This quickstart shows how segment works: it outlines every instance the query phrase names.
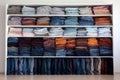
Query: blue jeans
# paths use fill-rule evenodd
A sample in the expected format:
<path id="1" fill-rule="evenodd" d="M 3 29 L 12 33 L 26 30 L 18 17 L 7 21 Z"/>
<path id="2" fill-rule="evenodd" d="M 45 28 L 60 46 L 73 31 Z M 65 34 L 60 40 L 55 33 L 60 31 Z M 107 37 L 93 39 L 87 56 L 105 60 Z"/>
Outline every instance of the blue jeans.
<path id="1" fill-rule="evenodd" d="M 104 47 L 100 47 L 100 56 L 112 56 L 112 48 L 107 47 L 103 46 Z"/>
<path id="2" fill-rule="evenodd" d="M 15 60 L 11 58 L 7 59 L 7 74 L 10 75 L 14 75 L 15 73 Z"/>
<path id="3" fill-rule="evenodd" d="M 33 46 L 32 49 L 32 54 L 30 55 L 35 56 L 43 56 L 44 52 L 44 48 L 40 46 Z"/>
<path id="4" fill-rule="evenodd" d="M 45 47 L 44 57 L 45 56 L 55 56 L 56 52 L 55 48 L 47 48 Z"/>
<path id="5" fill-rule="evenodd" d="M 93 67 L 94 70 L 93 71 L 91 69 L 91 67 L 92 59 L 86 59 L 86 68 L 87 74 L 92 74 L 92 72 L 94 73 L 94 74 L 98 74 L 99 73 L 98 69 L 99 59 L 97 58 L 93 58 L 93 65 L 92 63 Z"/>
<path id="6" fill-rule="evenodd" d="M 19 50 L 20 56 L 30 56 L 30 47 L 20 47 Z"/>
<path id="7" fill-rule="evenodd" d="M 60 49 L 56 51 L 56 56 L 65 56 L 66 54 L 66 50 L 64 49 Z"/>
<path id="8" fill-rule="evenodd" d="M 18 54 L 18 48 L 16 47 L 8 47 L 8 56 L 17 56 Z"/>
<path id="9" fill-rule="evenodd" d="M 90 56 L 99 56 L 99 48 L 97 47 L 89 47 Z"/>

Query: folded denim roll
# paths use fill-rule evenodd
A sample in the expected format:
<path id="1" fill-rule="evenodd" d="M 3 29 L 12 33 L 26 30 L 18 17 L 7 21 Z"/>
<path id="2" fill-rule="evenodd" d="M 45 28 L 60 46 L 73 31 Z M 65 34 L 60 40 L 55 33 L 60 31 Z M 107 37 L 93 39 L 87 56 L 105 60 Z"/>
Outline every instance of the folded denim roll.
<path id="1" fill-rule="evenodd" d="M 85 28 L 78 28 L 77 32 L 77 36 L 86 36 L 87 32 Z"/>
<path id="2" fill-rule="evenodd" d="M 23 36 L 26 37 L 33 37 L 34 36 L 33 29 L 34 28 L 23 28 Z"/>
<path id="3" fill-rule="evenodd" d="M 84 15 L 87 14 L 92 14 L 92 11 L 91 7 L 80 7 L 79 9 L 79 13 Z"/>
<path id="4" fill-rule="evenodd" d="M 8 40 L 8 47 L 18 47 L 18 38 L 14 37 L 9 37 Z"/>
<path id="5" fill-rule="evenodd" d="M 86 28 L 87 34 L 87 36 L 97 36 L 98 35 L 97 32 L 97 28 Z"/>
<path id="6" fill-rule="evenodd" d="M 42 18 L 38 18 L 37 21 L 37 25 L 49 25 L 50 19 L 49 17 L 40 17 Z"/>
<path id="7" fill-rule="evenodd" d="M 89 50 L 90 56 L 99 56 L 99 48 L 97 47 L 89 47 Z"/>
<path id="8" fill-rule="evenodd" d="M 56 28 L 50 28 L 49 35 L 50 36 L 63 36 L 63 29 L 59 27 L 54 27 Z"/>
<path id="9" fill-rule="evenodd" d="M 11 5 L 13 6 L 9 6 L 7 10 L 8 14 L 21 14 L 21 6 L 17 6 Z"/>
<path id="10" fill-rule="evenodd" d="M 55 39 L 53 38 L 45 38 L 44 41 L 44 47 L 48 47 L 55 48 Z"/>
<path id="11" fill-rule="evenodd" d="M 56 51 L 55 48 L 51 48 L 45 47 L 44 57 L 45 56 L 55 56 L 56 55 Z"/>
<path id="12" fill-rule="evenodd" d="M 50 14 L 51 8 L 50 6 L 40 6 L 42 7 L 37 7 L 37 14 Z"/>
<path id="13" fill-rule="evenodd" d="M 51 17 L 50 25 L 64 25 L 64 23 L 65 17 L 59 16 L 53 16 L 55 17 Z"/>
<path id="14" fill-rule="evenodd" d="M 36 37 L 37 36 L 48 36 L 48 32 L 47 28 L 35 28 L 33 31 Z"/>
<path id="15" fill-rule="evenodd" d="M 76 47 L 76 48 L 75 52 L 76 51 L 75 55 L 78 56 L 89 56 L 89 52 L 87 47 Z"/>
<path id="16" fill-rule="evenodd" d="M 22 14 L 35 14 L 35 8 L 26 6 L 23 6 L 22 10 Z"/>
<path id="17" fill-rule="evenodd" d="M 78 22 L 78 18 L 75 16 L 68 16 L 65 20 L 65 25 L 78 25 L 79 23 Z"/>
<path id="18" fill-rule="evenodd" d="M 56 56 L 65 56 L 66 54 L 66 50 L 64 49 L 57 49 L 56 52 Z"/>
<path id="19" fill-rule="evenodd" d="M 69 15 L 78 15 L 79 13 L 79 12 L 78 8 L 74 8 L 66 7 L 65 10 L 66 14 Z"/>
<path id="20" fill-rule="evenodd" d="M 83 16 L 79 18 L 79 25 L 94 25 L 94 22 L 93 17 Z"/>
<path id="21" fill-rule="evenodd" d="M 64 9 L 59 7 L 53 7 L 50 12 L 52 14 L 64 14 Z"/>
<path id="22" fill-rule="evenodd" d="M 100 47 L 100 56 L 112 56 L 112 48 L 104 46 Z"/>
<path id="23" fill-rule="evenodd" d="M 8 25 L 21 25 L 21 22 L 22 18 L 20 17 L 10 17 L 8 21 Z"/>
<path id="24" fill-rule="evenodd" d="M 10 28 L 8 34 L 9 36 L 16 37 L 21 37 L 22 35 L 22 28 Z"/>
<path id="25" fill-rule="evenodd" d="M 35 25 L 36 23 L 36 18 L 23 18 L 21 22 L 23 26 L 24 25 Z"/>
<path id="26" fill-rule="evenodd" d="M 32 46 L 31 56 L 43 56 L 44 52 L 44 48 L 41 46 Z"/>
<path id="27" fill-rule="evenodd" d="M 18 43 L 18 38 L 16 37 L 9 37 L 8 39 L 8 43 Z"/>
<path id="28" fill-rule="evenodd" d="M 30 48 L 31 47 L 19 47 L 19 52 L 20 56 L 30 56 L 31 53 Z"/>
<path id="29" fill-rule="evenodd" d="M 77 32 L 77 28 L 76 28 L 68 27 L 70 28 L 65 28 L 64 31 L 64 36 L 76 36 Z"/>
<path id="30" fill-rule="evenodd" d="M 17 56 L 18 54 L 18 47 L 11 46 L 13 47 L 8 47 L 8 56 Z"/>
<path id="31" fill-rule="evenodd" d="M 110 28 L 98 28 L 98 32 L 99 36 L 111 36 L 111 32 Z"/>
<path id="32" fill-rule="evenodd" d="M 66 56 L 74 56 L 75 54 L 75 49 L 67 49 L 66 52 Z"/>

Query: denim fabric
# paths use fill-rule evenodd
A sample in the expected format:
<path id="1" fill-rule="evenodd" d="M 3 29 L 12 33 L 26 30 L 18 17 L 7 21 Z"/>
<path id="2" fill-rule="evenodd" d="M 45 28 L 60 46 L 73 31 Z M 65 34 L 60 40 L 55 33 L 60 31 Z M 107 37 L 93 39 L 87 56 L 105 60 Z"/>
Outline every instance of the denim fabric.
<path id="1" fill-rule="evenodd" d="M 76 52 L 75 55 L 78 56 L 89 56 L 89 53 L 87 47 L 85 48 L 81 49 L 83 48 L 76 48 Z"/>
<path id="2" fill-rule="evenodd" d="M 75 74 L 81 74 L 81 63 L 80 59 L 74 59 L 75 63 Z"/>
<path id="3" fill-rule="evenodd" d="M 9 38 L 8 39 L 8 47 L 14 46 L 17 47 L 18 45 L 18 38 L 13 37 L 15 38 L 11 37 Z"/>
<path id="4" fill-rule="evenodd" d="M 66 54 L 66 50 L 64 49 L 58 49 L 60 50 L 56 50 L 56 56 L 65 56 Z"/>
<path id="5" fill-rule="evenodd" d="M 33 75 L 34 73 L 34 59 L 32 57 L 30 60 L 29 58 L 28 65 L 28 74 Z"/>
<path id="6" fill-rule="evenodd" d="M 99 74 L 98 68 L 99 60 L 98 58 L 94 58 L 92 59 L 86 59 L 86 63 L 87 65 L 86 66 L 87 74 L 91 74 L 93 73 L 92 72 L 94 73 L 93 74 L 97 75 L 95 74 Z M 91 67 L 93 65 L 93 71 L 92 70 Z M 92 63 L 91 65 L 92 61 L 93 59 L 93 64 Z"/>
<path id="7" fill-rule="evenodd" d="M 7 74 L 10 75 L 14 75 L 15 73 L 15 60 L 11 58 L 7 59 Z"/>
<path id="8" fill-rule="evenodd" d="M 55 56 L 56 55 L 56 51 L 55 48 L 48 48 L 46 47 L 45 49 L 44 56 Z"/>
<path id="9" fill-rule="evenodd" d="M 64 20 L 65 18 L 61 16 L 55 16 L 51 18 L 51 20 L 50 25 L 64 25 Z"/>
<path id="10" fill-rule="evenodd" d="M 21 47 L 20 46 L 19 51 L 20 56 L 30 56 L 30 47 Z"/>
<path id="11" fill-rule="evenodd" d="M 44 48 L 40 46 L 33 46 L 32 49 L 31 55 L 34 56 L 43 56 L 44 52 Z"/>
<path id="12" fill-rule="evenodd" d="M 66 56 L 74 56 L 75 54 L 75 50 L 73 49 L 67 49 L 66 52 Z"/>
<path id="13" fill-rule="evenodd" d="M 90 56 L 99 56 L 99 48 L 97 47 L 89 47 Z"/>
<path id="14" fill-rule="evenodd" d="M 112 48 L 107 47 L 103 46 L 104 47 L 100 47 L 100 56 L 112 56 Z"/>
<path id="15" fill-rule="evenodd" d="M 18 48 L 16 47 L 8 47 L 8 56 L 17 56 L 18 54 Z"/>
<path id="16" fill-rule="evenodd" d="M 17 57 L 15 60 L 15 74 L 19 74 L 19 64 L 18 66 L 19 62 L 19 59 Z"/>
<path id="17" fill-rule="evenodd" d="M 78 25 L 79 23 L 78 22 L 78 18 L 74 16 L 70 16 L 68 17 L 67 17 L 65 21 L 65 25 Z"/>
<path id="18" fill-rule="evenodd" d="M 72 74 L 73 72 L 72 59 L 65 59 L 65 65 L 64 63 L 65 67 L 65 74 Z"/>

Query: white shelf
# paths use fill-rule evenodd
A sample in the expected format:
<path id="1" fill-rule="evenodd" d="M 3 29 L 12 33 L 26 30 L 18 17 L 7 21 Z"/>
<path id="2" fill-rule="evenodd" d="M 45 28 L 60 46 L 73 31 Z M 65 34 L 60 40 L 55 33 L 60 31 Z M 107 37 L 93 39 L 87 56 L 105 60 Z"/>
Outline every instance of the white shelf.
<path id="1" fill-rule="evenodd" d="M 31 36 L 31 38 L 45 38 L 43 37 L 47 38 L 45 37 L 50 38 L 62 37 L 69 38 L 92 38 L 90 37 L 99 38 L 112 38 L 112 36 Z M 7 36 L 10 37 L 19 37 L 17 36 Z M 27 38 L 23 36 L 22 36 L 20 37 Z"/>
<path id="2" fill-rule="evenodd" d="M 47 28 L 54 27 L 86 27 L 84 28 L 89 27 L 113 27 L 113 25 L 90 25 L 92 26 L 89 25 L 84 26 L 86 25 L 82 26 L 75 25 L 77 26 L 73 25 L 59 25 L 61 26 L 57 25 L 55 25 L 51 26 L 53 25 L 48 26 L 44 26 L 43 24 L 43 26 L 35 25 L 7 25 L 10 27 L 29 27 L 27 28 L 32 27 L 32 28 L 37 27 L 41 27 L 39 28 L 44 27 L 49 27 Z"/>
<path id="3" fill-rule="evenodd" d="M 112 16 L 112 14 L 97 14 L 85 15 L 64 15 L 52 14 L 47 15 L 35 14 L 30 14 L 32 15 L 28 14 L 30 15 L 22 14 L 7 14 L 7 16 L 20 16 L 27 17 L 25 16 L 32 17 L 45 16 L 50 16 L 48 17 L 57 16 L 66 16 L 64 17 L 71 16 L 87 16 L 98 17 L 101 16 L 99 17 L 104 16 Z"/>
<path id="4" fill-rule="evenodd" d="M 7 58 L 113 58 L 113 56 L 7 56 Z"/>

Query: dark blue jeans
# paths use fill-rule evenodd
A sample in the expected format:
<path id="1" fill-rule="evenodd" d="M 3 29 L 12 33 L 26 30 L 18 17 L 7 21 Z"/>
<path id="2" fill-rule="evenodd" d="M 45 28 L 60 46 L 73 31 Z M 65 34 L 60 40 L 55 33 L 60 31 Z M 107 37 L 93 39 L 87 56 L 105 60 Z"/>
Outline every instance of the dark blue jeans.
<path id="1" fill-rule="evenodd" d="M 99 56 L 99 48 L 97 47 L 89 47 L 90 56 Z"/>
<path id="2" fill-rule="evenodd" d="M 32 51 L 31 55 L 34 56 L 43 56 L 44 52 L 44 48 L 40 46 L 34 46 L 32 47 Z"/>
<path id="3" fill-rule="evenodd" d="M 112 56 L 112 48 L 107 47 L 103 46 L 104 47 L 100 47 L 100 56 Z"/>
<path id="4" fill-rule="evenodd" d="M 44 56 L 55 56 L 56 55 L 56 51 L 55 48 L 45 48 Z"/>
<path id="5" fill-rule="evenodd" d="M 20 46 L 19 51 L 20 56 L 30 56 L 30 47 L 21 47 Z"/>

